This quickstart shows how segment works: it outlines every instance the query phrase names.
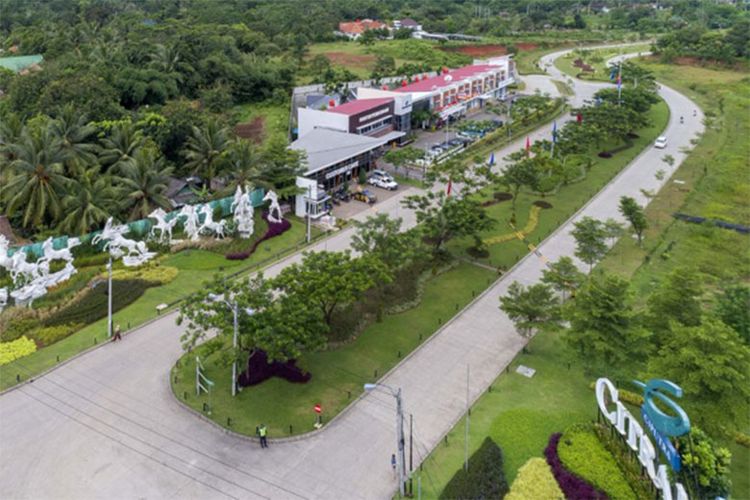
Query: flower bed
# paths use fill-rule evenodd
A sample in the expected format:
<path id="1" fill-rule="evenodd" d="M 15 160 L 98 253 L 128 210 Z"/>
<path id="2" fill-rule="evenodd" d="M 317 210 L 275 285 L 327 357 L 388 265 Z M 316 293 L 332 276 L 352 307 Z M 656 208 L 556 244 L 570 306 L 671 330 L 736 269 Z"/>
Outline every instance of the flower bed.
<path id="1" fill-rule="evenodd" d="M 252 245 L 251 248 L 246 251 L 240 252 L 234 252 L 226 254 L 226 258 L 229 260 L 244 260 L 250 257 L 255 251 L 260 244 L 262 242 L 282 234 L 291 228 L 291 224 L 287 219 L 282 219 L 280 223 L 273 223 L 268 218 L 268 212 L 263 212 L 262 217 L 268 224 L 268 229 L 265 234 Z"/>
<path id="2" fill-rule="evenodd" d="M 564 494 L 566 499 L 571 500 L 593 500 L 591 499 L 604 500 L 609 497 L 603 492 L 598 490 L 584 480 L 567 470 L 560 459 L 558 452 L 558 446 L 562 433 L 555 433 L 550 438 L 549 445 L 544 449 L 544 454 L 555 478 L 557 482 Z"/>
<path id="3" fill-rule="evenodd" d="M 36 345 L 33 340 L 28 339 L 25 335 L 16 340 L 9 342 L 0 343 L 0 366 L 11 362 L 22 357 L 32 354 L 36 351 Z"/>

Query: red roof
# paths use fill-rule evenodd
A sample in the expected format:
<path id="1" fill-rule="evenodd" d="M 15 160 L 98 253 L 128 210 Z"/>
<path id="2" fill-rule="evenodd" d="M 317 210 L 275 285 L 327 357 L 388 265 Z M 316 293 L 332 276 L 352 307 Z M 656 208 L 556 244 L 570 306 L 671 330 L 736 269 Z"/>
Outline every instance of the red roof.
<path id="1" fill-rule="evenodd" d="M 372 109 L 379 107 L 390 102 L 394 101 L 394 97 L 385 97 L 383 98 L 359 99 L 328 109 L 328 111 L 347 115 L 351 116 Z"/>
<path id="2" fill-rule="evenodd" d="M 459 83 L 463 80 L 491 70 L 500 70 L 498 66 L 482 64 L 467 66 L 450 71 L 446 74 L 442 74 L 419 81 L 416 81 L 404 87 L 394 89 L 399 92 L 429 92 L 433 90 Z"/>

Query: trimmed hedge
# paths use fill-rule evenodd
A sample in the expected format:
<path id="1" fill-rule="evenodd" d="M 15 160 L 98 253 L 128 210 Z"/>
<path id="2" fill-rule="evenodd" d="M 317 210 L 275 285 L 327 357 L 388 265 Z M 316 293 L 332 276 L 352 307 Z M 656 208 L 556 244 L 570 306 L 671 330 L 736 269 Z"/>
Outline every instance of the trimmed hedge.
<path id="1" fill-rule="evenodd" d="M 462 468 L 457 472 L 446 486 L 441 494 L 439 499 L 497 499 L 502 498 L 509 492 L 503 468 L 503 455 L 501 449 L 490 437 L 486 437 L 479 449 L 469 458 L 468 473 Z"/>
<path id="2" fill-rule="evenodd" d="M 562 433 L 555 433 L 550 438 L 549 443 L 544 452 L 547 461 L 557 482 L 564 494 L 566 499 L 571 500 L 607 500 L 608 496 L 565 468 L 558 454 L 558 446 Z"/>
<path id="3" fill-rule="evenodd" d="M 82 324 L 71 323 L 69 324 L 65 324 L 45 327 L 35 331 L 31 335 L 40 347 L 45 347 L 55 343 L 60 340 L 69 336 L 83 327 Z"/>
<path id="4" fill-rule="evenodd" d="M 108 309 L 107 304 L 107 284 L 104 280 L 92 288 L 80 299 L 48 317 L 43 323 L 44 326 L 53 326 L 71 323 L 76 323 L 87 325 L 107 316 Z M 113 313 L 129 305 L 140 297 L 147 289 L 155 284 L 144 280 L 112 280 L 113 292 Z"/>
<path id="5" fill-rule="evenodd" d="M 594 432 L 591 425 L 580 424 L 570 427 L 563 435 L 558 446 L 558 455 L 562 463 L 568 471 L 582 478 L 595 487 L 601 489 L 611 498 L 617 500 L 636 500 L 637 496 L 623 474 L 614 457 L 604 446 Z"/>
<path id="6" fill-rule="evenodd" d="M 536 457 L 529 460 L 519 469 L 515 480 L 512 485 L 509 493 L 504 500 L 562 500 L 565 498 L 552 473 L 549 466 L 544 459 Z"/>

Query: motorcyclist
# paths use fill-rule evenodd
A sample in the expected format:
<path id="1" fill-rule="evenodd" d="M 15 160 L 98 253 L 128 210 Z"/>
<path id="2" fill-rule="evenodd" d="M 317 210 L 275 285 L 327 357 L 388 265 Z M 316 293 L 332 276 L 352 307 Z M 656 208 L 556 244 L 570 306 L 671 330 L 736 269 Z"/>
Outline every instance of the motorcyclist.
<path id="1" fill-rule="evenodd" d="M 680 123 L 682 124 L 684 123 L 684 119 L 683 116 L 680 116 Z"/>

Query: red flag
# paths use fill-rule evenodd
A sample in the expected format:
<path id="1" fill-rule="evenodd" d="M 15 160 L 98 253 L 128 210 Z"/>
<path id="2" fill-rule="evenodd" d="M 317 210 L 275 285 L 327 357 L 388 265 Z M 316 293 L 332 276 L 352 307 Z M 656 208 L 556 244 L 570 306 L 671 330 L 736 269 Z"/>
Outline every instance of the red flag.
<path id="1" fill-rule="evenodd" d="M 576 117 L 576 119 L 578 123 L 582 123 L 583 119 L 583 118 L 581 113 L 578 113 Z"/>
<path id="2" fill-rule="evenodd" d="M 447 196 L 449 196 L 451 195 L 452 187 L 452 182 L 450 179 L 447 186 L 447 193 L 446 191 Z"/>
<path id="3" fill-rule="evenodd" d="M 529 156 L 530 150 L 530 139 L 527 135 L 525 148 L 527 157 Z"/>

